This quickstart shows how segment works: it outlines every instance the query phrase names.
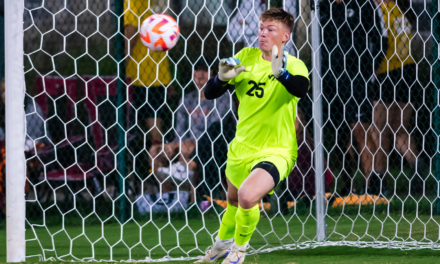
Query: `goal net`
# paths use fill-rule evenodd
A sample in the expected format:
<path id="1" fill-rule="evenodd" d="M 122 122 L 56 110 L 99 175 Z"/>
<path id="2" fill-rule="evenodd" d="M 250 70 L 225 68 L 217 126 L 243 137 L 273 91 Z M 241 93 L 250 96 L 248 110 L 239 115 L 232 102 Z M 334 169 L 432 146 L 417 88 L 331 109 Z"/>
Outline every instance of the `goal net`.
<path id="1" fill-rule="evenodd" d="M 26 257 L 30 260 L 132 260 L 157 261 L 169 259 L 196 259 L 215 239 L 226 204 L 226 187 L 225 172 L 228 145 L 235 136 L 239 103 L 233 90 L 215 101 L 205 100 L 202 90 L 207 80 L 216 74 L 219 59 L 232 56 L 245 47 L 258 47 L 259 15 L 270 6 L 282 7 L 294 15 L 295 24 L 292 36 L 286 44 L 289 53 L 303 60 L 310 71 L 311 91 L 298 104 L 296 130 L 299 149 L 295 167 L 287 179 L 276 187 L 274 195 L 263 198 L 260 204 L 261 218 L 250 243 L 250 253 L 268 252 L 279 249 L 297 249 L 339 245 L 409 249 L 427 248 L 439 249 L 440 227 L 439 182 L 440 178 L 439 139 L 440 131 L 438 54 L 439 26 L 437 1 L 412 0 L 378 5 L 378 1 L 332 0 L 311 1 L 255 0 L 182 0 L 164 1 L 118 0 L 99 1 L 91 0 L 24 0 L 24 51 L 26 135 L 25 144 L 26 172 Z M 165 53 L 153 53 L 143 46 L 139 37 L 139 26 L 150 14 L 166 14 L 176 19 L 181 31 L 180 39 L 175 47 Z"/>

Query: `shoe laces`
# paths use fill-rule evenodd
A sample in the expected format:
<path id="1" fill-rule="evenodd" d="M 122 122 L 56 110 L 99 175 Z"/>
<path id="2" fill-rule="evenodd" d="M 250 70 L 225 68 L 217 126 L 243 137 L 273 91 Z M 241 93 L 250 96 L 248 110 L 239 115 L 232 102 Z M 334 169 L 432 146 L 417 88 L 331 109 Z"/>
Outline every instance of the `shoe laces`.
<path id="1" fill-rule="evenodd" d="M 210 247 L 206 248 L 205 252 L 205 256 L 208 256 L 210 259 L 211 255 L 212 246 L 208 246 Z"/>
<path id="2" fill-rule="evenodd" d="M 231 257 L 235 256 L 239 252 L 243 250 L 243 246 L 239 246 L 234 243 L 232 247 L 231 246 L 231 251 L 229 253 L 228 258 L 229 256 Z M 244 248 L 245 251 L 247 247 L 247 244 Z"/>

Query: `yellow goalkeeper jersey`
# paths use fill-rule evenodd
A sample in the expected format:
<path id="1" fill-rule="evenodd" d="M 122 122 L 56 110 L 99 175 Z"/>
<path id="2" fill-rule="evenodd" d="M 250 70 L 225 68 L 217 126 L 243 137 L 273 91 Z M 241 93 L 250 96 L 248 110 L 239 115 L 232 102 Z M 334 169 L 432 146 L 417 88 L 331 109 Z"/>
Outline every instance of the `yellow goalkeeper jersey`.
<path id="1" fill-rule="evenodd" d="M 262 155 L 269 154 L 279 154 L 285 157 L 289 160 L 296 160 L 297 154 L 297 143 L 295 129 L 296 109 L 299 99 L 288 92 L 284 86 L 273 76 L 271 68 L 271 62 L 267 61 L 262 58 L 262 51 L 257 48 L 244 48 L 234 56 L 240 60 L 242 65 L 246 66 L 246 70 L 233 79 L 228 82 L 235 86 L 235 91 L 239 101 L 238 116 L 239 120 L 237 127 L 236 136 L 229 146 L 228 159 L 240 159 L 258 152 Z M 286 69 L 293 75 L 300 75 L 308 78 L 308 69 L 302 61 L 289 54 Z"/>

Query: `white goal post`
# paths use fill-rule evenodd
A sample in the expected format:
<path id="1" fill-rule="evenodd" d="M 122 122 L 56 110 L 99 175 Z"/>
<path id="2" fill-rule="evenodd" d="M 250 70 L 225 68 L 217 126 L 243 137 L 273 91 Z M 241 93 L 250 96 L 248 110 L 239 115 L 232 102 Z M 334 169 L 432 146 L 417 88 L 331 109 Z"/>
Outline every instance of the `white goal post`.
<path id="1" fill-rule="evenodd" d="M 6 154 L 8 161 L 6 169 L 7 207 L 7 262 L 21 262 L 26 261 L 25 254 L 25 201 L 24 190 L 26 178 L 26 169 L 24 151 L 25 129 L 25 118 L 23 105 L 25 90 L 23 63 L 23 28 L 24 0 L 15 0 L 13 1 L 5 1 L 5 63 L 6 111 L 6 126 Z"/>

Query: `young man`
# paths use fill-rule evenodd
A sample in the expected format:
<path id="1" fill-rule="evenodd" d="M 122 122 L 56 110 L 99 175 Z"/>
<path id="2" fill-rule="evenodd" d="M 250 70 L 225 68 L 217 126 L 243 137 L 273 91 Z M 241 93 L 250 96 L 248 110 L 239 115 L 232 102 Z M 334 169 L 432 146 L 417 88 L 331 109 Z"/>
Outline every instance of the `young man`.
<path id="1" fill-rule="evenodd" d="M 262 197 L 268 193 L 272 193 L 276 185 L 288 176 L 292 169 L 297 156 L 297 145 L 295 131 L 296 108 L 299 98 L 305 96 L 309 88 L 308 70 L 303 62 L 284 51 L 284 45 L 290 38 L 294 23 L 294 19 L 292 15 L 279 8 L 272 8 L 261 14 L 258 38 L 259 42 L 259 48 L 245 48 L 232 58 L 220 60 L 219 74 L 208 82 L 204 92 L 207 99 L 214 99 L 219 97 L 229 89 L 235 89 L 239 102 L 238 115 L 239 119 L 235 139 L 230 143 L 226 171 L 228 190 L 228 206 L 222 218 L 220 229 L 214 245 L 206 251 L 206 255 L 197 263 L 212 262 L 224 257 L 223 264 L 238 264 L 243 263 L 249 242 L 260 218 L 260 213 L 258 204 Z"/>

